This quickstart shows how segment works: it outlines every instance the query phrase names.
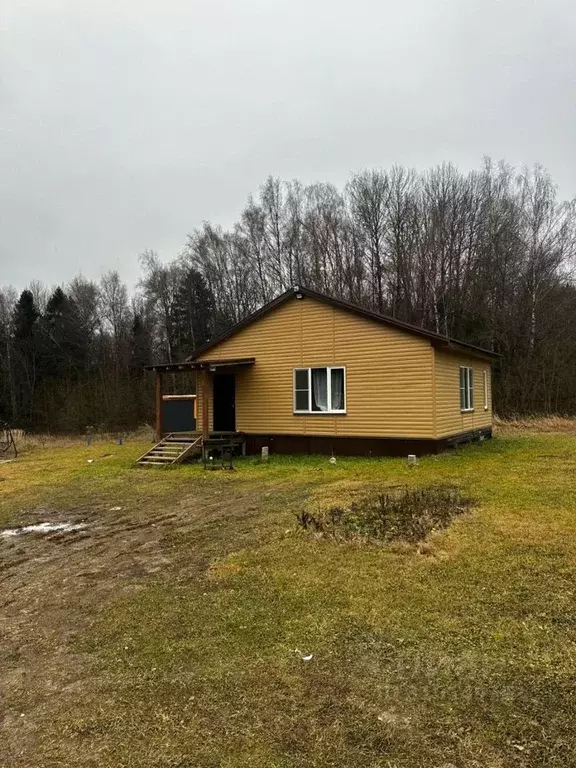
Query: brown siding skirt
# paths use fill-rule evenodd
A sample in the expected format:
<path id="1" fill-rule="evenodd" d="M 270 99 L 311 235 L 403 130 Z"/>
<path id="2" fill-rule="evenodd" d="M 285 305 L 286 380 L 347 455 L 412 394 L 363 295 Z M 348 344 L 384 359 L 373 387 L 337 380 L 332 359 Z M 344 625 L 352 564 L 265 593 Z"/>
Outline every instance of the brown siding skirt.
<path id="1" fill-rule="evenodd" d="M 439 439 L 357 437 L 272 434 L 245 434 L 247 454 L 259 454 L 264 446 L 268 446 L 270 453 L 285 454 L 331 454 L 345 456 L 397 456 L 435 454 L 447 449 L 469 442 L 482 440 L 492 437 L 492 428 L 486 427 Z"/>

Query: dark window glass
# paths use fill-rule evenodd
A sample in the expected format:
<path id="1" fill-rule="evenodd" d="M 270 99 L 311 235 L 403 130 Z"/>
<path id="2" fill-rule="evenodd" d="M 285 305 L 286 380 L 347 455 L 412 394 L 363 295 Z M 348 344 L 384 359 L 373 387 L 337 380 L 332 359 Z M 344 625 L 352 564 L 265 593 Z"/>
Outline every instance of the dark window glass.
<path id="1" fill-rule="evenodd" d="M 295 389 L 299 390 L 300 389 L 308 389 L 308 370 L 295 370 Z"/>
<path id="2" fill-rule="evenodd" d="M 309 407 L 308 398 L 308 390 L 297 390 L 295 396 L 295 404 L 296 410 L 307 411 Z"/>

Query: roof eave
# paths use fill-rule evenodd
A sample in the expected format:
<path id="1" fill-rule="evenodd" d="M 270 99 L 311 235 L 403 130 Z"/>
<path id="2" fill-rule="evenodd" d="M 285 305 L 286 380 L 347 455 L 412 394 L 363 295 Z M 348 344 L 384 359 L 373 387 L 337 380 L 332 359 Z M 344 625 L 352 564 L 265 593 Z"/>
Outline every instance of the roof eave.
<path id="1" fill-rule="evenodd" d="M 488 350 L 463 342 L 451 339 L 442 339 L 432 340 L 432 346 L 436 348 L 456 354 L 465 354 L 483 359 L 491 360 L 497 360 L 503 356 L 498 353 Z"/>
<path id="2" fill-rule="evenodd" d="M 226 340 L 234 334 L 258 319 L 284 302 L 295 295 L 294 289 L 289 289 L 275 299 L 265 305 L 214 339 L 208 342 L 194 351 L 185 361 L 189 362 L 197 360 L 198 356 L 208 351 L 222 341 Z"/>

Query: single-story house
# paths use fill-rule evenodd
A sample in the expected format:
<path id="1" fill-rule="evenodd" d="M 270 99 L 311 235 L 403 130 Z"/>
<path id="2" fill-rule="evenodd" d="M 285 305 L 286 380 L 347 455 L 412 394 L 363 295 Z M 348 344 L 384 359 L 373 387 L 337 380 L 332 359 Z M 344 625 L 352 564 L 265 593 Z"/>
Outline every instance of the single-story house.
<path id="1" fill-rule="evenodd" d="M 217 433 L 233 433 L 242 437 L 246 453 L 257 453 L 266 445 L 271 453 L 319 453 L 347 455 L 398 455 L 432 453 L 456 443 L 492 436 L 492 365 L 495 353 L 298 286 L 286 292 L 191 355 L 184 363 L 150 366 L 157 374 L 157 434 L 159 438 L 167 431 L 162 423 L 163 392 L 162 373 L 197 370 L 195 415 L 205 439 Z M 179 431 L 172 422 L 170 432 L 191 431 L 187 425 Z"/>

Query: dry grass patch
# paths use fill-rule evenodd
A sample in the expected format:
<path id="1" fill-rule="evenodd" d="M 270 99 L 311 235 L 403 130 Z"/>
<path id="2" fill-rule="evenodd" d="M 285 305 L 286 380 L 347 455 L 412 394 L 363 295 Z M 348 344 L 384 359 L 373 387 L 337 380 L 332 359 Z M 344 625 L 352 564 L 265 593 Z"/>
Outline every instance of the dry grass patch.
<path id="1" fill-rule="evenodd" d="M 507 420 L 495 418 L 494 422 L 496 435 L 504 436 L 509 435 L 558 433 L 563 434 L 572 434 L 576 435 L 576 418 L 564 416 L 535 416 Z"/>
<path id="2" fill-rule="evenodd" d="M 88 435 L 94 445 L 116 443 L 119 438 L 126 442 L 154 441 L 154 429 L 149 425 L 143 425 L 137 429 L 131 431 L 107 432 L 90 429 L 86 435 L 69 434 L 30 433 L 19 429 L 13 432 L 17 445 L 18 451 L 24 453 L 40 449 L 68 448 L 85 445 Z"/>
<path id="3" fill-rule="evenodd" d="M 306 510 L 297 515 L 298 524 L 305 530 L 326 538 L 380 542 L 403 541 L 413 543 L 421 542 L 432 533 L 447 527 L 454 517 L 468 511 L 474 502 L 462 493 L 458 486 L 433 485 L 416 488 L 404 486 L 382 489 L 362 496 L 346 506 L 335 505 L 316 513 Z"/>

